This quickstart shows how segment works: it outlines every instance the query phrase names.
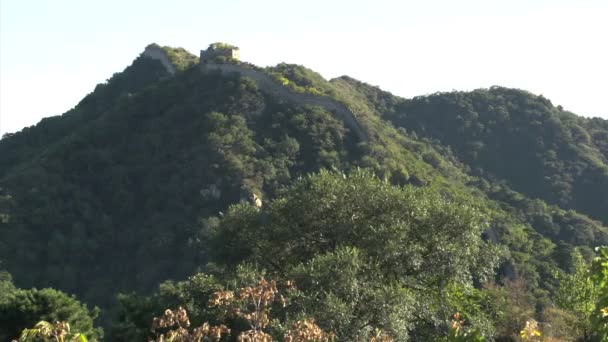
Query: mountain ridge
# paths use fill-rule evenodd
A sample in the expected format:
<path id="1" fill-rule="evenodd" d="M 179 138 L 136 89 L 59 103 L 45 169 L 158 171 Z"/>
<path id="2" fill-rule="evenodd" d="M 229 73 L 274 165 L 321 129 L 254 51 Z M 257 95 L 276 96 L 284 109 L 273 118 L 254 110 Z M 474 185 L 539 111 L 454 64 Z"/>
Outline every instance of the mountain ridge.
<path id="1" fill-rule="evenodd" d="M 199 220 L 215 215 L 254 192 L 264 200 L 275 197 L 297 178 L 323 169 L 352 170 L 365 167 L 392 184 L 438 188 L 446 194 L 476 197 L 487 208 L 491 229 L 486 233 L 509 249 L 502 269 L 515 269 L 507 275 L 522 275 L 540 289 L 551 291 L 555 285 L 550 278 L 554 270 L 568 267 L 569 251 L 578 246 L 588 257 L 595 243 L 608 243 L 607 192 L 608 120 L 581 118 L 552 106 L 549 100 L 523 91 L 499 87 L 471 92 L 454 92 L 404 99 L 344 75 L 329 81 L 303 66 L 284 64 L 266 68 L 228 63 L 200 66 L 196 57 L 184 50 L 158 46 L 175 65 L 174 74 L 159 60 L 141 55 L 121 73 L 115 74 L 106 84 L 100 84 L 74 108 L 61 116 L 44 119 L 37 125 L 0 139 L 0 213 L 9 218 L 0 222 L 0 258 L 21 286 L 56 286 L 106 308 L 112 307 L 111 293 L 137 290 L 147 292 L 166 279 L 182 279 L 206 263 L 207 256 L 202 253 Z M 82 252 L 78 259 L 68 257 Z M 356 118 L 349 122 L 346 113 Z"/>

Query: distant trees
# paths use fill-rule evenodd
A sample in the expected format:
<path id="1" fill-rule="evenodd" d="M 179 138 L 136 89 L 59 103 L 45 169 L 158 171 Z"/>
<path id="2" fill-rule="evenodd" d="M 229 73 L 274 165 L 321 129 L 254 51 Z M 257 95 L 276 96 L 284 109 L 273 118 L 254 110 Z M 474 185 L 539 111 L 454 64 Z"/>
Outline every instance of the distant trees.
<path id="1" fill-rule="evenodd" d="M 170 60 L 177 70 L 183 71 L 193 66 L 198 65 L 199 61 L 199 57 L 192 54 L 186 50 L 182 48 L 174 48 L 167 46 L 161 47 L 165 52 Z"/>
<path id="2" fill-rule="evenodd" d="M 574 209 L 608 224 L 605 195 L 608 191 L 608 182 L 606 145 L 608 130 L 603 120 L 582 118 L 556 108 L 544 97 L 534 95 L 522 90 L 494 87 L 470 92 L 438 93 L 402 101 L 386 112 L 386 118 L 398 125 L 413 131 L 418 135 L 436 139 L 453 150 L 461 160 L 477 170 L 506 181 L 514 189 L 534 198 L 540 198 L 548 203 L 558 205 L 564 209 Z"/>
<path id="3" fill-rule="evenodd" d="M 216 292 L 254 286 L 260 275 L 279 280 L 295 279 L 299 285 L 288 307 L 276 309 L 280 323 L 289 325 L 300 315 L 318 316 L 317 324 L 348 339 L 390 335 L 399 340 L 409 335 L 427 341 L 448 334 L 453 313 L 460 312 L 463 332 L 475 328 L 482 335 L 517 336 L 531 316 L 544 326 L 578 327 L 582 317 L 566 286 L 576 273 L 555 273 L 569 268 L 571 251 L 576 248 L 585 260 L 592 258 L 594 245 L 608 243 L 605 215 L 608 204 L 608 120 L 581 118 L 553 107 L 548 100 L 522 91 L 502 88 L 437 94 L 406 100 L 346 76 L 329 81 L 303 66 L 282 64 L 266 70 L 295 90 L 328 96 L 350 107 L 370 135 L 364 143 L 332 111 L 320 106 L 299 105 L 260 90 L 253 80 L 234 74 L 188 67 L 196 58 L 177 49 L 168 52 L 185 69 L 170 77 L 159 62 L 143 57 L 86 96 L 73 110 L 0 139 L 0 258 L 23 286 L 52 286 L 74 294 L 119 316 L 108 335 L 111 341 L 145 340 L 150 321 L 165 309 L 183 306 L 194 323 L 212 322 L 217 313 L 205 306 L 209 296 Z M 163 283 L 155 295 L 122 294 L 118 309 L 113 299 L 116 292 L 150 293 L 164 279 L 183 279 L 200 271 L 186 281 Z M 264 200 L 261 208 L 235 204 L 253 192 Z M 23 300 L 37 296 L 62 297 L 47 290 L 31 290 Z M 31 327 L 41 318 L 53 324 L 57 318 L 32 316 L 19 325 Z M 492 268 L 505 255 L 496 275 Z M 229 323 L 235 333 L 244 327 Z M 359 167 L 373 171 L 348 172 Z M 307 176 L 322 169 L 336 170 Z"/>
<path id="4" fill-rule="evenodd" d="M 335 95 L 336 91 L 330 83 L 319 74 L 303 66 L 283 63 L 281 63 L 275 66 L 267 68 L 266 71 L 283 85 L 296 92 L 307 93 L 315 95 Z"/>

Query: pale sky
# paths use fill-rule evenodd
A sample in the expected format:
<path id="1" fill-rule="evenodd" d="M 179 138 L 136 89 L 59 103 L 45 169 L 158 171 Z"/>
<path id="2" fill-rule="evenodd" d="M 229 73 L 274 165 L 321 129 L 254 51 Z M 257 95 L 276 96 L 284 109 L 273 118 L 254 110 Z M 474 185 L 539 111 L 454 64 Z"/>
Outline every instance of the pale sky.
<path id="1" fill-rule="evenodd" d="M 301 64 L 319 72 L 326 78 L 348 75 L 406 98 L 442 91 L 469 90 L 497 85 L 524 89 L 546 97 L 579 115 L 608 117 L 608 0 L 417 0 L 398 0 L 348 1 L 314 0 L 299 1 L 279 0 L 236 1 L 224 0 L 163 1 L 91 0 L 0 0 L 0 134 L 17 131 L 36 123 L 43 117 L 61 114 L 73 107 L 95 87 L 126 67 L 151 43 L 185 48 L 196 54 L 210 43 L 224 41 L 240 46 L 243 60 L 262 66 L 272 65 L 282 62 Z"/>

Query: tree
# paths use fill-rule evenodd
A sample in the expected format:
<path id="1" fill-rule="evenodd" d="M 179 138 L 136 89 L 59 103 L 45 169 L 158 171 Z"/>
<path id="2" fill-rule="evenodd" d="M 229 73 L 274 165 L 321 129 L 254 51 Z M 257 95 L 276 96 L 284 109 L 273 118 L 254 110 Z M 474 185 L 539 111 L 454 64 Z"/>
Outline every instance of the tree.
<path id="1" fill-rule="evenodd" d="M 570 328 L 585 340 L 589 339 L 592 331 L 591 322 L 598 296 L 598 291 L 590 276 L 590 265 L 586 262 L 581 254 L 578 250 L 574 250 L 571 255 L 573 272 L 569 274 L 563 272 L 559 272 L 555 275 L 559 281 L 559 287 L 555 299 L 556 304 L 561 308 L 567 310 L 572 313 L 578 318 Z"/>
<path id="2" fill-rule="evenodd" d="M 159 285 L 157 292 L 151 296 L 144 296 L 133 294 L 122 294 L 118 296 L 119 308 L 115 319 L 108 330 L 107 340 L 120 342 L 141 341 L 148 339 L 150 331 L 149 326 L 155 315 L 163 313 L 166 308 L 172 308 L 181 306 L 186 310 L 193 324 L 200 325 L 204 322 L 215 322 L 216 313 L 208 309 L 207 304 L 212 297 L 214 293 L 223 289 L 216 277 L 201 273 L 197 273 L 186 280 L 179 282 L 167 281 Z"/>
<path id="3" fill-rule="evenodd" d="M 223 325 L 217 326 L 212 326 L 207 323 L 205 323 L 199 327 L 192 329 L 190 328 L 191 324 L 187 312 L 184 308 L 180 307 L 175 310 L 167 309 L 161 317 L 155 317 L 152 324 L 152 329 L 157 335 L 154 341 L 159 342 L 169 341 L 190 342 L 215 341 L 220 341 L 222 336 L 230 333 L 230 329 Z"/>
<path id="4" fill-rule="evenodd" d="M 266 205 L 260 210 L 248 205 L 234 205 L 216 226 L 206 226 L 202 234 L 208 239 L 213 262 L 233 266 L 244 261 L 255 262 L 263 268 L 283 273 L 285 268 L 310 259 L 316 255 L 334 251 L 340 246 L 352 246 L 362 250 L 377 262 L 385 275 L 399 278 L 408 276 L 417 278 L 429 284 L 445 284 L 450 279 L 469 281 L 476 277 L 485 279 L 491 274 L 498 258 L 493 247 L 482 240 L 481 233 L 487 227 L 482 207 L 472 199 L 460 194 L 446 195 L 429 188 L 397 187 L 379 179 L 368 171 L 358 170 L 348 175 L 335 172 L 322 171 L 318 174 L 306 177 L 284 192 L 284 196 Z M 281 262 L 277 263 L 275 256 L 281 256 Z"/>
<path id="5" fill-rule="evenodd" d="M 59 322 L 51 323 L 44 321 L 40 321 L 32 329 L 24 329 L 19 339 L 19 342 L 35 342 L 42 338 L 45 342 L 51 340 L 57 342 L 87 342 L 88 340 L 85 335 L 78 333 L 72 333 L 69 323 L 65 322 Z"/>
<path id="6" fill-rule="evenodd" d="M 601 340 L 608 340 L 608 247 L 598 247 L 596 250 L 598 255 L 593 259 L 592 272 L 592 279 L 595 285 L 598 289 L 597 299 L 594 311 L 593 322 L 593 329 Z"/>
<path id="7" fill-rule="evenodd" d="M 237 329 L 236 340 L 240 342 L 270 342 L 278 340 L 281 330 L 285 330 L 282 340 L 289 342 L 329 342 L 334 340 L 334 334 L 325 332 L 315 324 L 314 320 L 304 319 L 292 322 L 291 329 L 281 329 L 281 325 L 285 326 L 289 325 L 275 317 L 274 306 L 278 303 L 285 307 L 286 301 L 284 294 L 285 290 L 293 289 L 293 281 L 287 281 L 286 288 L 280 288 L 276 280 L 267 280 L 262 276 L 256 285 L 243 287 L 237 291 L 223 290 L 215 292 L 205 307 L 210 308 L 218 308 L 220 313 L 215 319 L 224 320 L 238 326 L 239 320 L 245 323 L 246 329 L 239 331 Z M 223 324 L 214 325 L 204 322 L 200 327 L 192 329 L 186 308 L 180 307 L 175 310 L 166 309 L 162 316 L 153 318 L 152 329 L 156 335 L 155 341 L 180 341 L 187 342 L 220 341 L 222 337 L 231 334 L 232 330 Z"/>
<path id="8" fill-rule="evenodd" d="M 27 336 L 45 335 L 50 326 L 69 332 L 68 324 L 74 330 L 94 340 L 100 339 L 103 333 L 102 329 L 94 327 L 94 321 L 99 313 L 98 309 L 89 310 L 86 305 L 82 304 L 74 297 L 53 289 L 17 289 L 12 283 L 12 279 L 5 274 L 0 280 L 0 328 L 0 340 L 9 341 L 19 336 L 23 330 L 33 326 L 35 330 L 28 330 Z"/>
<path id="9" fill-rule="evenodd" d="M 207 220 L 202 233 L 213 263 L 229 270 L 244 262 L 275 275 L 293 277 L 299 284 L 300 296 L 295 302 L 301 310 L 319 319 L 323 327 L 336 332 L 338 338 L 355 341 L 370 335 L 375 327 L 386 331 L 398 340 L 407 340 L 411 331 L 421 330 L 423 325 L 431 324 L 432 328 L 424 328 L 428 333 L 444 330 L 454 309 L 442 299 L 449 284 L 471 285 L 474 281 L 483 282 L 491 275 L 499 257 L 496 248 L 482 239 L 481 234 L 486 226 L 482 208 L 473 199 L 457 194 L 443 194 L 430 188 L 397 187 L 379 179 L 368 171 L 358 170 L 348 175 L 325 171 L 304 178 L 285 191 L 281 198 L 265 203 L 261 209 L 245 204 L 233 206 L 220 220 Z"/>

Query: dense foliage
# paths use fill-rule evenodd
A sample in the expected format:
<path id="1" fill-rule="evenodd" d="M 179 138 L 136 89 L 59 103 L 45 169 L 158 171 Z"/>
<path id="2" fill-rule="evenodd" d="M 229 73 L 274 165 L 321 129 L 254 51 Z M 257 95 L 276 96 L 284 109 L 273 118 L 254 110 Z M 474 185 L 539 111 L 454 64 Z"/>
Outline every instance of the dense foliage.
<path id="1" fill-rule="evenodd" d="M 599 336 L 604 340 L 608 339 L 608 247 L 597 248 L 598 255 L 594 258 L 591 279 L 596 287 L 597 289 L 597 298 L 595 307 L 593 308 L 592 327 Z"/>
<path id="2" fill-rule="evenodd" d="M 478 90 L 467 93 L 463 92 L 441 93 L 405 101 L 396 106 L 389 118 L 397 124 L 412 130 L 418 134 L 432 137 L 451 147 L 454 152 L 478 174 L 505 180 L 512 188 L 532 198 L 539 198 L 567 209 L 573 209 L 607 223 L 608 219 L 608 155 L 605 148 L 608 143 L 608 130 L 601 119 L 590 120 L 578 117 L 558 107 L 554 107 L 549 100 L 541 96 L 535 96 L 524 91 L 494 87 L 487 90 Z"/>
<path id="3" fill-rule="evenodd" d="M 282 84 L 291 90 L 297 92 L 308 93 L 318 95 L 336 95 L 332 85 L 319 74 L 303 66 L 283 63 L 281 63 L 276 66 L 266 68 L 266 70 Z"/>
<path id="4" fill-rule="evenodd" d="M 289 320 L 313 316 L 324 330 L 334 332 L 339 340 L 358 341 L 368 339 L 378 328 L 402 342 L 414 336 L 431 338 L 447 334 L 447 321 L 455 310 L 468 311 L 470 319 L 482 326 L 486 334 L 492 334 L 491 313 L 481 299 L 475 299 L 473 284 L 485 282 L 492 277 L 500 255 L 495 247 L 482 240 L 481 233 L 485 226 L 482 211 L 471 199 L 453 198 L 425 188 L 395 187 L 361 170 L 350 175 L 325 172 L 299 181 L 279 198 L 264 205 L 261 210 L 249 204 L 235 205 L 221 217 L 205 220 L 201 233 L 201 239 L 209 250 L 210 264 L 206 270 L 214 275 L 199 274 L 182 283 L 162 285 L 160 294 L 148 299 L 123 296 L 122 322 L 113 331 L 113 338 L 143 334 L 154 309 L 175 306 L 178 302 L 187 307 L 192 319 L 198 322 L 209 321 L 228 325 L 234 333 L 240 330 L 238 321 L 218 321 L 218 310 L 205 308 L 204 304 L 222 283 L 237 287 L 255 282 L 258 274 L 295 282 L 297 288 L 285 293 L 289 305 L 280 309 L 281 320 L 273 325 L 274 329 L 291 324 Z M 457 300 L 446 300 L 452 296 L 459 296 Z M 147 313 L 143 320 L 138 312 Z"/>
<path id="5" fill-rule="evenodd" d="M 10 341 L 20 336 L 23 329 L 35 326 L 41 320 L 50 322 L 63 321 L 69 321 L 73 330 L 83 333 L 91 339 L 96 340 L 102 336 L 102 329 L 94 327 L 94 321 L 99 313 L 98 309 L 90 310 L 75 298 L 55 289 L 48 288 L 39 290 L 34 288 L 26 290 L 15 287 L 9 274 L 5 272 L 0 272 L 0 341 Z"/>
<path id="6" fill-rule="evenodd" d="M 201 72 L 196 57 L 181 49 L 162 47 L 179 71 L 171 77 L 159 62 L 142 56 L 96 89 L 66 114 L 42 120 L 39 124 L 0 139 L 0 259 L 20 287 L 56 287 L 104 309 L 105 326 L 114 318 L 109 340 L 136 340 L 146 338 L 153 315 L 184 305 L 193 321 L 220 323 L 203 301 L 216 291 L 254 285 L 261 274 L 300 284 L 290 307 L 276 311 L 287 326 L 300 315 L 314 316 L 321 327 L 347 339 L 368 338 L 375 330 L 386 331 L 399 340 L 428 338 L 428 330 L 446 334 L 453 313 L 462 313 L 463 331 L 476 331 L 487 336 L 517 336 L 531 318 L 555 327 L 574 326 L 579 338 L 593 325 L 595 288 L 585 276 L 595 246 L 608 244 L 608 123 L 601 119 L 584 119 L 551 104 L 547 99 L 518 90 L 497 87 L 469 92 L 440 93 L 406 100 L 346 76 L 329 81 L 303 66 L 283 64 L 263 70 L 292 92 L 304 93 L 308 98 L 329 99 L 347 107 L 368 137 L 358 135 L 320 99 L 317 105 L 303 104 L 263 91 L 254 80 L 233 73 Z M 588 307 L 566 300 L 569 289 L 584 283 L 594 290 L 580 294 Z M 553 335 L 572 339 L 572 330 L 555 328 Z M 188 281 L 163 283 L 156 294 L 149 295 L 162 281 L 190 277 Z M 253 197 L 260 201 L 261 209 L 242 203 Z M 19 326 L 32 327 L 42 316 Z M 86 335 L 98 336 L 85 327 Z"/>

